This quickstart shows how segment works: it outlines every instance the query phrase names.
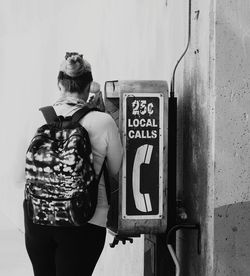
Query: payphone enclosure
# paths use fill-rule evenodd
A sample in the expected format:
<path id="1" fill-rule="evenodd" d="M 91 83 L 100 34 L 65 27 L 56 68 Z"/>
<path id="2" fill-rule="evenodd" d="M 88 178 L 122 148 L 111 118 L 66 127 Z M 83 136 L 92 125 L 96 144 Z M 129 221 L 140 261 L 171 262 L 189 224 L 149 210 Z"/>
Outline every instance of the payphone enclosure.
<path id="1" fill-rule="evenodd" d="M 142 80 L 121 80 L 117 81 L 106 81 L 104 91 L 105 111 L 111 115 L 119 128 L 124 152 L 122 165 L 118 177 L 110 177 L 110 181 L 111 199 L 107 225 L 108 229 L 117 235 L 134 236 L 142 234 L 154 234 L 166 232 L 167 226 L 167 174 L 168 166 L 167 162 L 168 138 L 168 86 L 166 81 L 162 81 L 154 80 L 150 81 Z"/>

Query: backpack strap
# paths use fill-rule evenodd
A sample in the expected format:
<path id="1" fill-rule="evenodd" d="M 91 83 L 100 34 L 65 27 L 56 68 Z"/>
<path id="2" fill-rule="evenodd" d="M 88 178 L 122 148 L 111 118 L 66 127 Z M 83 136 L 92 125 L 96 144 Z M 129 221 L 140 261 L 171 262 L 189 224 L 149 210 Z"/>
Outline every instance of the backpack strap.
<path id="1" fill-rule="evenodd" d="M 108 168 L 107 170 L 106 162 L 104 162 L 104 179 L 106 191 L 107 199 L 109 206 L 111 203 L 111 191 L 109 177 Z"/>
<path id="2" fill-rule="evenodd" d="M 46 106 L 38 109 L 42 112 L 42 113 L 45 119 L 48 124 L 53 122 L 57 120 L 58 117 L 53 106 Z"/>
<path id="3" fill-rule="evenodd" d="M 85 106 L 77 111 L 72 115 L 72 122 L 77 122 L 90 112 L 93 111 L 100 111 L 99 109 L 94 107 L 90 107 L 86 105 L 87 106 Z"/>

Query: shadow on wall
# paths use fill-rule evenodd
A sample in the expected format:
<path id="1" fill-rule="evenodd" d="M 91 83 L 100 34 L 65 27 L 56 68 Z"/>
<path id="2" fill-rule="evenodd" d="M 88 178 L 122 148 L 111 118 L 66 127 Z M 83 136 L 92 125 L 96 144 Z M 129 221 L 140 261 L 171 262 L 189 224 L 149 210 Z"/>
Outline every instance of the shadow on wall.
<path id="1" fill-rule="evenodd" d="M 186 72 L 184 83 L 185 83 L 183 98 L 183 182 L 183 186 L 180 191 L 183 195 L 183 202 L 188 214 L 189 222 L 201 223 L 202 238 L 201 245 L 202 253 L 198 256 L 197 247 L 197 233 L 192 231 L 183 231 L 180 237 L 181 241 L 181 249 L 182 271 L 183 275 L 207 275 L 207 262 L 210 253 L 206 249 L 208 247 L 208 228 L 210 216 L 208 214 L 209 194 L 208 171 L 210 159 L 209 158 L 210 147 L 209 142 L 209 130 L 208 126 L 209 120 L 209 112 L 206 104 L 208 96 L 204 91 L 203 83 L 200 79 L 199 71 L 193 70 Z"/>

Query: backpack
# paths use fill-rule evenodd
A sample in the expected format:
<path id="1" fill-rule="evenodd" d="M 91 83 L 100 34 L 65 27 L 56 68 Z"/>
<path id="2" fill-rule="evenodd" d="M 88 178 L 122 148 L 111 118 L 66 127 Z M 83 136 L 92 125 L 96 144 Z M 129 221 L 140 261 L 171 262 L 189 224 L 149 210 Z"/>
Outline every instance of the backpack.
<path id="1" fill-rule="evenodd" d="M 92 152 L 91 145 L 87 130 L 79 123 L 80 119 L 91 111 L 98 109 L 85 106 L 69 117 L 57 116 L 55 111 L 52 106 L 40 108 L 45 118 L 47 123 L 42 126 L 38 129 L 29 146 L 26 155 L 26 159 L 25 174 L 26 178 L 25 191 L 25 203 L 28 216 L 34 224 L 38 224 L 52 226 L 81 226 L 91 219 L 94 214 L 97 205 L 98 185 L 102 172 L 105 166 L 105 161 L 98 177 L 97 177 L 94 170 L 92 159 Z"/>

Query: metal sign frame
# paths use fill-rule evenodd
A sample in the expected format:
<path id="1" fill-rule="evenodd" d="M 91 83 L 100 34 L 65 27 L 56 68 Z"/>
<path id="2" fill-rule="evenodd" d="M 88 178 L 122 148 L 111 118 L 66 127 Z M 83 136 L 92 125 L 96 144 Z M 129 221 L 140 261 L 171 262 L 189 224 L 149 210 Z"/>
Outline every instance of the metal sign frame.
<path id="1" fill-rule="evenodd" d="M 163 189 L 164 167 L 163 169 L 164 159 L 163 155 L 164 149 L 164 128 L 163 130 L 164 124 L 164 94 L 161 92 L 156 92 L 152 93 L 146 92 L 145 93 L 141 92 L 136 92 L 132 93 L 122 93 L 122 104 L 123 120 L 122 124 L 123 130 L 123 146 L 125 150 L 123 158 L 122 175 L 122 219 L 128 220 L 133 219 L 141 220 L 154 219 L 161 219 L 163 215 Z M 159 191 L 158 198 L 159 196 L 158 209 L 158 214 L 128 215 L 127 212 L 126 199 L 127 177 L 126 172 L 127 174 L 127 156 L 128 136 L 127 121 L 128 117 L 127 110 L 127 99 L 132 96 L 134 99 L 139 98 L 158 98 L 159 100 L 159 157 L 158 161 L 159 167 L 159 173 L 158 186 Z M 144 196 L 145 206 L 147 200 Z M 149 146 L 146 150 L 150 150 Z"/>

